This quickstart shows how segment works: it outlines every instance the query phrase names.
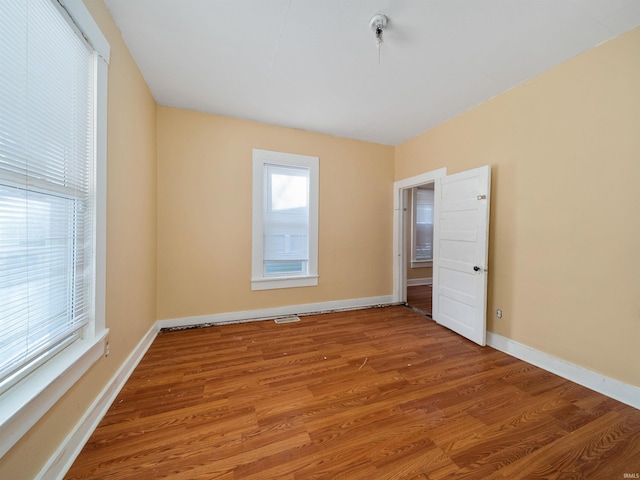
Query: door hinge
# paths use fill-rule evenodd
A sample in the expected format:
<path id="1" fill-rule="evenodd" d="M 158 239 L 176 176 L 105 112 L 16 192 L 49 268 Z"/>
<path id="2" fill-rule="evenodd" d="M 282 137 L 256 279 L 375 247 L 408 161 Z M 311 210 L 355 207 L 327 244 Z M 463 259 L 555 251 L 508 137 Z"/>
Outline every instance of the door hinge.
<path id="1" fill-rule="evenodd" d="M 486 195 L 478 195 L 477 198 L 477 200 L 482 200 L 487 198 Z"/>

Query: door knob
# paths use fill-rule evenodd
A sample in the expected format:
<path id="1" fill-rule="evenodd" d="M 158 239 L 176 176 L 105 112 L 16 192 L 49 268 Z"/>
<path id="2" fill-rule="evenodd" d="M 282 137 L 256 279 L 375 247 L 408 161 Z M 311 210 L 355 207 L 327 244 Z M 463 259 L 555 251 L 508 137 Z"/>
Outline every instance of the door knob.
<path id="1" fill-rule="evenodd" d="M 474 266 L 473 269 L 476 273 L 477 272 L 480 270 L 480 267 L 476 266 Z"/>

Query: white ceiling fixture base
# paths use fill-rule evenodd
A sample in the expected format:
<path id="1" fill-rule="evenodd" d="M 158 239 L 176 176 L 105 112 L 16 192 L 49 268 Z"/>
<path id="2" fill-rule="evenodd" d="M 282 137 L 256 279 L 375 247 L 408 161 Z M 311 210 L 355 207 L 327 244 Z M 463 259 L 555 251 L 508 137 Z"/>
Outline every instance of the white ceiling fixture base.
<path id="1" fill-rule="evenodd" d="M 371 28 L 375 35 L 378 52 L 378 63 L 380 63 L 380 48 L 383 41 L 383 32 L 387 27 L 389 20 L 387 16 L 382 14 L 377 14 L 372 17 L 371 18 L 369 23 Z"/>

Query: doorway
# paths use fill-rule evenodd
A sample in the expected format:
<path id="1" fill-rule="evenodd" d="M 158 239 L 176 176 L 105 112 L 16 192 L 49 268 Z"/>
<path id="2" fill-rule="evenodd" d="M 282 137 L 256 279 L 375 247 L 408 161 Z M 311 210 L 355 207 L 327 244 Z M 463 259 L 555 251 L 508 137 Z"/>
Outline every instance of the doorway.
<path id="1" fill-rule="evenodd" d="M 405 207 L 405 227 L 406 269 L 407 299 L 406 304 L 415 311 L 432 319 L 432 312 L 433 254 L 434 199 L 435 182 L 429 182 L 418 186 L 407 189 Z"/>
<path id="2" fill-rule="evenodd" d="M 410 202 L 409 197 L 413 188 L 433 184 L 438 179 L 447 175 L 446 167 L 395 182 L 394 187 L 394 262 L 393 266 L 394 284 L 393 294 L 395 303 L 407 304 L 407 290 L 409 282 L 409 264 L 411 257 L 410 253 L 409 240 L 411 234 L 410 209 Z M 437 206 L 434 205 L 434 219 L 437 214 Z"/>

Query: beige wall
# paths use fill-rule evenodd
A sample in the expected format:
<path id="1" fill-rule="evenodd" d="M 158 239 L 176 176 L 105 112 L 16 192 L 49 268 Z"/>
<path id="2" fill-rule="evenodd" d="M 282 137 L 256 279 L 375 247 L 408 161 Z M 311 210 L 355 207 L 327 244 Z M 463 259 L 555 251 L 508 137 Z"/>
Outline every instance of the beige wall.
<path id="1" fill-rule="evenodd" d="M 453 173 L 491 163 L 492 167 L 488 319 L 489 330 L 629 384 L 640 386 L 640 363 L 638 359 L 638 340 L 640 336 L 640 97 L 640 27 L 579 56 L 403 144 L 396 148 L 395 180 L 402 179 L 445 166 Z M 503 308 L 504 318 L 496 319 L 495 308 Z"/>
<path id="2" fill-rule="evenodd" d="M 424 278 L 432 279 L 432 267 L 418 267 L 412 268 L 411 265 L 410 258 L 407 265 L 407 279 L 411 280 L 420 279 L 426 279 Z"/>
<path id="3" fill-rule="evenodd" d="M 126 46 L 102 1 L 87 0 L 87 6 L 111 44 L 111 62 L 109 68 L 108 120 L 107 265 L 106 326 L 110 329 L 111 351 L 110 357 L 99 360 L 79 382 L 0 461 L 0 479 L 32 479 L 39 471 L 134 348 L 155 321 L 156 259 L 156 105 Z"/>
<path id="4" fill-rule="evenodd" d="M 392 293 L 392 210 L 394 148 L 386 146 L 167 107 L 158 108 L 158 318 L 163 319 L 385 295 Z M 319 286 L 259 291 L 251 291 L 251 268 L 252 148 L 316 156 L 320 158 L 319 203 Z"/>

